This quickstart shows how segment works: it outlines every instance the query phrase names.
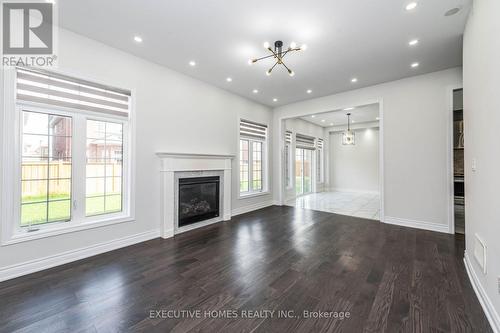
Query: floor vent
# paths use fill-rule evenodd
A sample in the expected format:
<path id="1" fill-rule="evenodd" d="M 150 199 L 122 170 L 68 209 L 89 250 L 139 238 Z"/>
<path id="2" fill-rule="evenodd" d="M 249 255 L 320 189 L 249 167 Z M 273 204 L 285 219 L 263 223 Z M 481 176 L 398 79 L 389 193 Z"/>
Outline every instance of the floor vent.
<path id="1" fill-rule="evenodd" d="M 477 262 L 482 269 L 484 274 L 486 274 L 486 248 L 484 243 L 478 235 L 476 233 L 475 237 L 474 252 L 474 256 Z"/>

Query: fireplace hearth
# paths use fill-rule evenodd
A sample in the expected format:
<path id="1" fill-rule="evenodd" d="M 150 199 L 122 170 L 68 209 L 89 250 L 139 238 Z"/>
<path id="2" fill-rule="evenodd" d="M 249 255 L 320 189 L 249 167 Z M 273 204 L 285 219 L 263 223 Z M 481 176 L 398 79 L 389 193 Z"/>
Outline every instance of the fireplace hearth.
<path id="1" fill-rule="evenodd" d="M 220 176 L 213 176 L 209 177 L 201 177 L 179 178 L 178 217 L 178 227 L 186 226 L 198 222 L 215 218 L 220 216 L 219 206 L 220 196 Z"/>

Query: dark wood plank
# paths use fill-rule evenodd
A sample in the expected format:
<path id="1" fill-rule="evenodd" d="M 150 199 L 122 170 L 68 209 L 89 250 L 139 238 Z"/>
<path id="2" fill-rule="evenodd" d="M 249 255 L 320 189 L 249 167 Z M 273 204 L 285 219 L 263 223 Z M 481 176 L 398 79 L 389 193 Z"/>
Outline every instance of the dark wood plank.
<path id="1" fill-rule="evenodd" d="M 192 231 L 167 240 L 157 239 L 19 278 L 0 283 L 0 332 L 301 332 L 492 332 L 467 277 L 463 262 L 464 236 L 454 236 L 389 225 L 369 220 L 289 207 L 274 206 L 236 217 L 232 220 Z M 150 310 L 200 311 L 200 316 L 168 318 L 150 318 Z M 328 317 L 304 318 L 304 311 L 350 313 L 350 318 Z M 293 318 L 278 317 L 278 311 L 293 311 Z M 273 315 L 247 317 L 255 311 L 267 311 Z M 221 317 L 214 314 L 227 314 L 231 311 L 236 317 Z"/>

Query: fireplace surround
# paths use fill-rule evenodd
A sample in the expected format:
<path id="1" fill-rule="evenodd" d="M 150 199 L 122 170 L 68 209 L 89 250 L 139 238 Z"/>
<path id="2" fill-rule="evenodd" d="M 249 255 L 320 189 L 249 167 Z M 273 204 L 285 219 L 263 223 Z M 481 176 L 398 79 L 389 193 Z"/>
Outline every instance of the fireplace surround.
<path id="1" fill-rule="evenodd" d="M 180 233 L 221 221 L 230 220 L 231 216 L 231 163 L 234 155 L 198 154 L 170 153 L 156 153 L 160 159 L 161 187 L 161 234 L 162 238 L 168 238 Z M 200 181 L 207 182 L 204 191 L 208 194 L 214 194 L 214 184 L 208 184 L 218 178 L 218 207 L 214 207 L 216 199 L 212 200 L 209 210 L 207 206 L 209 202 L 205 196 L 194 198 L 191 208 L 180 203 L 184 200 L 182 188 L 185 184 L 192 191 L 196 191 L 194 184 Z M 182 207 L 185 207 L 188 219 L 183 221 L 182 216 Z M 202 214 L 205 209 L 207 214 Z"/>

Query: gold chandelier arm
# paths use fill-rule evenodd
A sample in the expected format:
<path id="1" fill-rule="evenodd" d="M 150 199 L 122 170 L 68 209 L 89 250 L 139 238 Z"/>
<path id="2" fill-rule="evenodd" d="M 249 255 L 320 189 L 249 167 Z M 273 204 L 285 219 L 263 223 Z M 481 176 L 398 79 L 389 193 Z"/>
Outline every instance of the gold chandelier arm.
<path id="1" fill-rule="evenodd" d="M 290 69 L 288 67 L 282 60 L 281 63 L 285 68 L 286 68 L 289 73 L 290 73 L 294 72 Z"/>
<path id="2" fill-rule="evenodd" d="M 267 55 L 269 56 L 260 57 L 262 58 L 253 59 L 252 62 L 255 62 L 265 59 L 272 57 L 275 57 L 275 55 Z"/>
<path id="3" fill-rule="evenodd" d="M 268 73 L 271 73 L 272 71 L 279 62 L 277 61 L 268 71 Z"/>

